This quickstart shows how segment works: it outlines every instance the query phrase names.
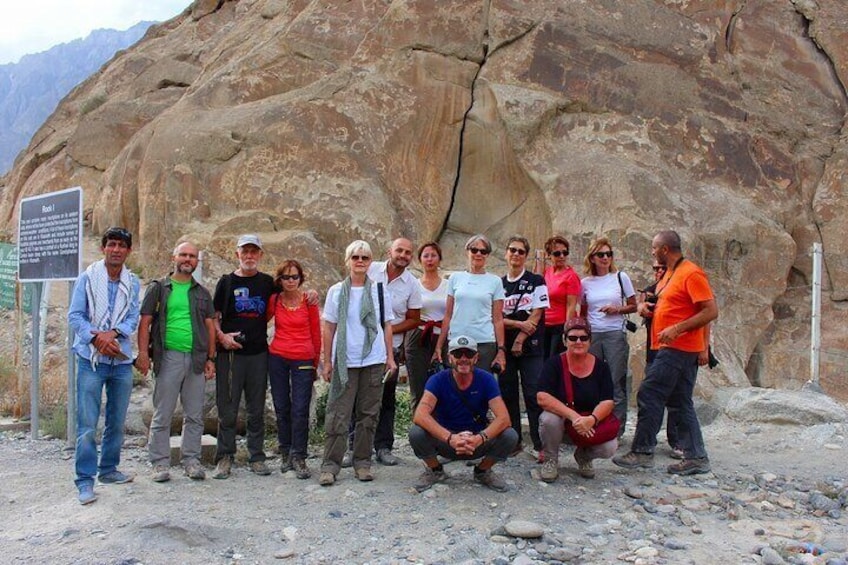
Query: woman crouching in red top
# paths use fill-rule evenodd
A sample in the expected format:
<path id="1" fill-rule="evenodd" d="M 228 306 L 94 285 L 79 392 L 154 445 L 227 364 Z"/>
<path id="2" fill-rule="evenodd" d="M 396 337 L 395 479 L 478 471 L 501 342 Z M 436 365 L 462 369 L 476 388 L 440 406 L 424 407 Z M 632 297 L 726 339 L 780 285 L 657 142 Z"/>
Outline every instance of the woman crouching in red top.
<path id="1" fill-rule="evenodd" d="M 299 479 L 309 478 L 311 474 L 306 464 L 309 423 L 309 408 L 321 350 L 320 318 L 318 305 L 308 305 L 306 297 L 300 288 L 305 279 L 302 267 L 297 260 L 287 260 L 277 268 L 274 281 L 278 292 L 272 296 L 269 303 L 268 318 L 274 320 L 274 336 L 269 347 L 269 374 L 272 397 L 275 409 L 282 474 L 293 469 Z"/>

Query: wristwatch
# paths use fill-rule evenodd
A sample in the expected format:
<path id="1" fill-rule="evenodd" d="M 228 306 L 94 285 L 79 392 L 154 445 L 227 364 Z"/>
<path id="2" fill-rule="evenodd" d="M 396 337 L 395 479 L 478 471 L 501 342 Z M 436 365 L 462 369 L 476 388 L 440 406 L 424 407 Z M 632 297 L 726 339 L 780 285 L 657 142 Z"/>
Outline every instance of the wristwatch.
<path id="1" fill-rule="evenodd" d="M 207 362 L 211 362 L 215 363 L 216 361 L 216 357 L 211 356 L 207 356 Z"/>
<path id="2" fill-rule="evenodd" d="M 498 344 L 497 349 L 501 351 L 506 352 L 506 349 L 504 345 L 499 345 Z"/>

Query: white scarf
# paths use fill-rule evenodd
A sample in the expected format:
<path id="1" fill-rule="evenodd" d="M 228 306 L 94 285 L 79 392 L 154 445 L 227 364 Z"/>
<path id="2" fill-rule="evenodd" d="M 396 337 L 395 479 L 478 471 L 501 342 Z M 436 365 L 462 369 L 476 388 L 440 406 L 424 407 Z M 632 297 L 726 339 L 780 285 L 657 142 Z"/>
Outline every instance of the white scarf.
<path id="1" fill-rule="evenodd" d="M 110 317 L 109 300 L 109 277 L 105 264 L 105 260 L 100 260 L 91 264 L 86 270 L 88 281 L 86 288 L 90 323 L 94 331 L 107 331 L 116 327 L 127 315 L 129 308 L 132 289 L 132 275 L 127 267 L 123 266 L 120 274 L 118 290 Z M 92 342 L 89 346 L 91 352 L 90 359 L 92 368 L 96 368 L 100 355 Z"/>

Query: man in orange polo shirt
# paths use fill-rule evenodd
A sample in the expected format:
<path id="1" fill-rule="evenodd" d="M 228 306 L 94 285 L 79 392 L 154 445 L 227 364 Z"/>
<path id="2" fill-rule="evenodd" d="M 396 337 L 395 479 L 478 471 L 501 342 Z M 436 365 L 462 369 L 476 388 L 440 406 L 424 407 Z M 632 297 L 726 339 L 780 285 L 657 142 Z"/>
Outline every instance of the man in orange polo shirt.
<path id="1" fill-rule="evenodd" d="M 639 305 L 639 315 L 653 318 L 652 331 L 652 348 L 659 350 L 648 370 L 637 395 L 638 411 L 637 427 L 629 453 L 613 458 L 613 463 L 624 468 L 653 468 L 653 457 L 665 405 L 679 406 L 679 419 L 680 445 L 684 453 L 684 459 L 668 467 L 668 473 L 687 475 L 710 472 L 710 467 L 692 397 L 698 365 L 698 357 L 705 344 L 705 326 L 718 317 L 718 308 L 705 273 L 702 269 L 682 255 L 680 237 L 675 231 L 668 230 L 657 233 L 652 242 L 652 255 L 657 262 L 667 267 L 666 274 L 657 285 L 656 294 L 658 298 L 656 304 L 644 303 Z"/>

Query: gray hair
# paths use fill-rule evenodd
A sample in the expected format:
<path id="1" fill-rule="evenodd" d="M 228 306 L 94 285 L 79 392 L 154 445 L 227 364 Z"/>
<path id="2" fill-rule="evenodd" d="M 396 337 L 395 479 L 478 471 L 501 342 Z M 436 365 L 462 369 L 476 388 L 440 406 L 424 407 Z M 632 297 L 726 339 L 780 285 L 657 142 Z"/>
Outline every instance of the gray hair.
<path id="1" fill-rule="evenodd" d="M 355 240 L 347 246 L 345 253 L 345 262 L 348 262 L 353 254 L 360 251 L 366 254 L 370 257 L 374 257 L 370 246 L 368 242 L 361 240 Z"/>
<path id="2" fill-rule="evenodd" d="M 482 242 L 487 252 L 491 254 L 492 246 L 489 240 L 485 235 L 481 234 L 475 234 L 468 239 L 465 245 L 465 249 L 469 250 L 475 242 Z"/>

